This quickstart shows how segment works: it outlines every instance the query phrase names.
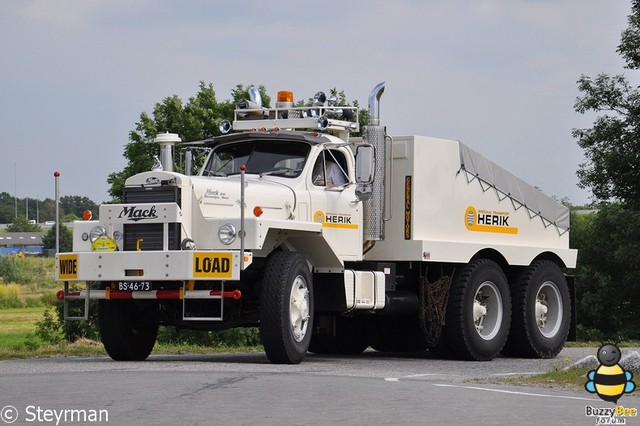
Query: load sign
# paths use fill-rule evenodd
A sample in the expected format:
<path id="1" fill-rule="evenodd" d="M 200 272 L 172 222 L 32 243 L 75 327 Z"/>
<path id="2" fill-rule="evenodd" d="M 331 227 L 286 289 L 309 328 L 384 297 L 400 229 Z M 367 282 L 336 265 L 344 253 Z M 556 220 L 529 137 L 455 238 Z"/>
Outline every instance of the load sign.
<path id="1" fill-rule="evenodd" d="M 193 264 L 193 276 L 200 278 L 232 278 L 232 253 L 209 252 L 200 252 L 194 253 Z"/>

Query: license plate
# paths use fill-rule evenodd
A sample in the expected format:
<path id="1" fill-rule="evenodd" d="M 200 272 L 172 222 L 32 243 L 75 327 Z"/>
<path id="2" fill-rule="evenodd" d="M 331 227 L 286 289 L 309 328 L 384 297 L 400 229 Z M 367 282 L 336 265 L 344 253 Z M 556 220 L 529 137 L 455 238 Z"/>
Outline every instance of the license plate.
<path id="1" fill-rule="evenodd" d="M 117 290 L 122 291 L 151 291 L 152 287 L 151 282 L 143 281 L 136 282 L 118 282 Z"/>

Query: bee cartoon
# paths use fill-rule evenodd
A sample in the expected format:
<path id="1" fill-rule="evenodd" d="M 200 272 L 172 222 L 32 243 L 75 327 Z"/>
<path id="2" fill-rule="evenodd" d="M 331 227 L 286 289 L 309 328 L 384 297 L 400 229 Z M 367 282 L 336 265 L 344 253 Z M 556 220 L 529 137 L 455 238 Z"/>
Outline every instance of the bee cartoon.
<path id="1" fill-rule="evenodd" d="M 590 393 L 596 393 L 602 400 L 615 403 L 617 404 L 618 399 L 625 393 L 631 393 L 635 388 L 635 384 L 632 380 L 633 376 L 631 372 L 625 370 L 618 364 L 621 358 L 621 351 L 615 344 L 604 344 L 598 349 L 597 358 L 601 365 L 595 370 L 589 371 L 587 375 L 588 380 L 585 384 L 586 391 Z"/>

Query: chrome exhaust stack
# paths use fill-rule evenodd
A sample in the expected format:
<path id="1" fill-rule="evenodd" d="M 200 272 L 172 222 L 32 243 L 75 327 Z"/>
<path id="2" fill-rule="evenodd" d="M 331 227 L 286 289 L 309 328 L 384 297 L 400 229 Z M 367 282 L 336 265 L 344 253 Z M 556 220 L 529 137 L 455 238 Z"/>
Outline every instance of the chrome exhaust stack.
<path id="1" fill-rule="evenodd" d="M 385 81 L 376 85 L 369 96 L 368 106 L 369 112 L 368 124 L 364 128 L 363 139 L 369 144 L 373 145 L 375 152 L 375 168 L 372 189 L 371 198 L 364 202 L 364 240 L 377 241 L 384 240 L 385 223 L 385 188 L 386 166 L 387 151 L 386 146 L 386 128 L 380 125 L 380 100 L 385 88 Z"/>
<path id="2" fill-rule="evenodd" d="M 166 132 L 167 133 L 158 134 L 153 142 L 160 144 L 160 162 L 162 166 L 162 170 L 172 172 L 173 170 L 173 146 L 177 143 L 181 143 L 182 141 L 178 134 Z"/>

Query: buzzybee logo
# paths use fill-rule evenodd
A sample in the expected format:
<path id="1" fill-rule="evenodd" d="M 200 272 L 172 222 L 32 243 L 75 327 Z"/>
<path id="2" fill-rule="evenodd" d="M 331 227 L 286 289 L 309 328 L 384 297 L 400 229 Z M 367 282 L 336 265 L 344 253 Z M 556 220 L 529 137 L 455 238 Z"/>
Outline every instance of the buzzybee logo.
<path id="1" fill-rule="evenodd" d="M 615 344 L 604 344 L 598 349 L 597 358 L 601 365 L 595 370 L 590 371 L 587 375 L 588 380 L 585 384 L 585 390 L 590 393 L 596 393 L 602 400 L 610 402 L 617 403 L 618 399 L 625 393 L 631 393 L 635 388 L 635 384 L 632 380 L 633 376 L 632 372 L 624 370 L 619 363 L 621 359 L 621 351 Z"/>
<path id="2" fill-rule="evenodd" d="M 598 349 L 597 358 L 600 363 L 597 369 L 587 372 L 587 381 L 585 384 L 585 390 L 590 393 L 595 394 L 604 401 L 613 403 L 615 407 L 601 407 L 585 406 L 585 416 L 596 418 L 596 425 L 605 424 L 616 424 L 625 425 L 627 417 L 637 417 L 638 413 L 638 409 L 634 407 L 625 407 L 617 403 L 620 397 L 635 390 L 635 385 L 632 372 L 625 370 L 619 363 L 621 359 L 621 350 L 614 344 L 604 344 Z"/>
<path id="3" fill-rule="evenodd" d="M 146 209 L 138 208 L 134 205 L 135 206 L 125 206 L 122 210 L 118 217 L 119 218 L 125 218 L 129 220 L 137 222 L 137 221 L 153 219 L 157 219 L 158 217 L 156 213 L 156 207 L 152 206 Z"/>

